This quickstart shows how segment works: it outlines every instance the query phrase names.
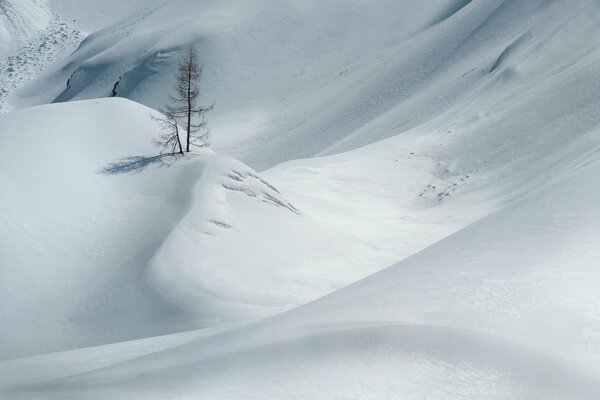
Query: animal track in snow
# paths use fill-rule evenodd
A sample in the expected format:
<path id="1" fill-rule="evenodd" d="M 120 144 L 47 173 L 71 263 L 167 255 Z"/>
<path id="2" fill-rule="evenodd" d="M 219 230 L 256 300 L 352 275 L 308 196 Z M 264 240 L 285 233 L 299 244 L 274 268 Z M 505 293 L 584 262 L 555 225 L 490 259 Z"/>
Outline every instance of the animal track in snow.
<path id="1" fill-rule="evenodd" d="M 438 202 L 442 202 L 452 195 L 461 188 L 467 185 L 469 180 L 471 177 L 470 173 L 456 178 L 454 182 L 444 185 L 435 185 L 431 184 L 427 185 L 423 191 L 419 195 L 420 198 L 429 199 L 437 199 Z"/>

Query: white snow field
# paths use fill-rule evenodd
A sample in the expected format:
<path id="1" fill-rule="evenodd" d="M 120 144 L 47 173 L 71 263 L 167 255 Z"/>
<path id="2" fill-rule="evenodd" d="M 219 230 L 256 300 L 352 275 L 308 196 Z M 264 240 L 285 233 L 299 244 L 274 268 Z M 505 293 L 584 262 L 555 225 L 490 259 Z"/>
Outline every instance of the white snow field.
<path id="1" fill-rule="evenodd" d="M 600 399 L 600 31 L 600 3 L 594 0 L 324 0 L 151 0 L 147 1 L 39 0 L 0 0 L 0 255 L 0 398 L 5 399 L 541 399 Z M 205 64 L 202 101 L 217 103 L 209 118 L 213 145 L 183 157 L 160 156 L 152 143 L 160 128 L 149 116 L 167 100 L 178 59 L 189 43 L 197 47 Z"/>

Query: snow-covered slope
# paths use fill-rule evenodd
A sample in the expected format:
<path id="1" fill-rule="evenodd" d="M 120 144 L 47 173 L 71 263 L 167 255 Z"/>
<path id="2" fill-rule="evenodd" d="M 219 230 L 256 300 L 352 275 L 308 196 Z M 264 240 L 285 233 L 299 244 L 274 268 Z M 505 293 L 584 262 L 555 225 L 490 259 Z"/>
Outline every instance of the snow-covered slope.
<path id="1" fill-rule="evenodd" d="M 138 156 L 130 161 L 132 166 L 154 165 L 159 161 L 142 157 L 155 152 L 150 143 L 157 128 L 149 118 L 150 109 L 124 101 L 92 101 L 68 106 L 47 106 L 7 114 L 0 122 L 1 144 L 0 178 L 3 190 L 0 199 L 0 265 L 2 300 L 0 307 L 1 318 L 12 323 L 0 326 L 3 358 L 41 352 L 45 349 L 62 349 L 126 339 L 151 332 L 166 333 L 165 324 L 187 328 L 185 318 L 156 296 L 144 281 L 144 264 L 152 254 L 151 249 L 162 241 L 189 201 L 192 184 L 203 172 L 202 162 L 192 161 L 186 167 L 156 168 L 153 174 L 127 174 L 129 161 L 116 165 L 122 157 Z"/>
<path id="2" fill-rule="evenodd" d="M 441 24 L 469 2 L 462 0 L 440 0 L 435 4 L 415 1 L 395 2 L 345 1 L 310 2 L 253 0 L 205 1 L 150 1 L 136 9 L 109 4 L 102 8 L 90 1 L 54 1 L 54 9 L 71 18 L 76 14 L 101 16 L 114 9 L 113 22 L 90 34 L 72 55 L 14 93 L 9 102 L 16 108 L 34 104 L 109 96 L 114 90 L 117 94 L 156 108 L 167 99 L 172 83 L 172 71 L 181 49 L 191 43 L 197 45 L 205 66 L 205 101 L 216 101 L 217 107 L 211 118 L 216 146 L 260 169 L 288 159 L 312 155 L 330 145 L 389 107 L 384 95 L 400 76 L 407 85 L 416 83 L 414 78 L 390 69 L 412 58 L 412 53 L 396 57 L 418 33 Z M 493 7 L 484 6 L 482 10 L 477 9 L 463 35 L 467 35 Z M 345 101 L 331 101 L 344 92 Z"/>
<path id="3" fill-rule="evenodd" d="M 82 33 L 71 25 L 58 15 L 54 13 L 46 0 L 29 0 L 23 1 L 5 0 L 0 3 L 0 113 L 7 112 L 14 108 L 11 98 L 14 92 L 52 67 L 54 63 L 59 62 L 78 46 L 82 39 Z M 33 85 L 30 92 L 31 96 L 37 96 L 37 103 L 45 103 L 49 94 L 44 92 L 43 85 Z"/>
<path id="4" fill-rule="evenodd" d="M 38 31 L 43 29 L 49 24 L 51 17 L 51 12 L 46 1 L 42 0 L 19 1 L 17 0 L 3 0 L 0 4 L 0 61 L 6 57 L 20 45 L 22 45 L 28 40 L 32 39 Z"/>
<path id="5" fill-rule="evenodd" d="M 479 120 L 475 135 L 482 131 L 497 139 L 508 130 L 520 135 L 526 129 L 532 136 L 561 129 L 555 121 L 524 126 L 523 120 L 566 118 L 566 113 L 592 107 L 591 100 L 598 97 L 596 78 L 598 24 L 599 7 L 596 1 L 496 0 L 419 2 L 415 1 L 342 1 L 310 2 L 253 0 L 249 1 L 151 1 L 138 8 L 136 1 L 127 7 L 109 4 L 100 12 L 96 1 L 54 1 L 56 11 L 96 15 L 114 10 L 113 22 L 88 36 L 76 52 L 12 95 L 10 103 L 15 107 L 48 102 L 108 96 L 113 92 L 155 108 L 163 104 L 172 86 L 171 73 L 181 48 L 194 42 L 205 65 L 204 100 L 218 105 L 211 118 L 215 150 L 237 157 L 259 171 L 286 160 L 351 149 L 405 132 L 441 116 L 442 120 L 430 126 L 444 133 Z M 561 93 L 574 90 L 575 103 Z M 510 100 L 519 97 L 518 105 Z"/>
<path id="6" fill-rule="evenodd" d="M 46 0 L 55 14 L 59 15 L 66 20 L 70 21 L 79 29 L 87 33 L 91 33 L 98 29 L 102 29 L 118 20 L 127 16 L 143 8 L 156 8 L 166 3 L 164 0 L 130 0 L 126 1 L 116 0 L 103 0 L 102 2 L 87 0 Z"/>
<path id="7" fill-rule="evenodd" d="M 159 128 L 150 118 L 151 109 L 121 99 L 105 99 L 37 107 L 7 114 L 0 123 L 2 196 L 0 200 L 2 284 L 6 299 L 0 308 L 0 317 L 15 322 L 2 327 L 4 358 L 100 344 L 257 318 L 300 305 L 366 276 L 429 245 L 484 214 L 490 208 L 475 195 L 458 202 L 441 202 L 457 188 L 450 186 L 444 196 L 425 184 L 438 182 L 435 162 L 428 157 L 412 157 L 408 151 L 418 148 L 403 140 L 333 157 L 288 163 L 262 176 L 240 162 L 227 157 L 207 155 L 178 161 L 156 157 L 151 142 Z M 458 211 L 468 203 L 473 213 L 464 217 Z"/>
<path id="8" fill-rule="evenodd" d="M 595 185 L 600 166 L 597 156 L 564 178 L 556 178 L 547 186 L 394 266 L 324 298 L 284 314 L 248 326 L 213 334 L 165 337 L 162 342 L 145 341 L 130 343 L 131 355 L 123 354 L 121 345 L 89 349 L 82 353 L 63 353 L 8 362 L 0 366 L 7 395 L 19 395 L 23 398 L 64 398 L 117 399 L 125 395 L 148 399 L 213 397 L 224 398 L 329 398 L 337 396 L 350 398 L 515 399 L 595 399 L 599 390 L 599 328 L 596 261 L 600 255 L 597 244 L 600 194 Z M 24 380 L 23 373 L 36 377 Z M 95 362 L 86 362 L 83 354 Z"/>
<path id="9" fill-rule="evenodd" d="M 184 241 L 201 242 L 206 235 L 217 236 L 232 227 L 225 223 L 223 209 L 275 218 L 281 206 L 296 218 L 299 213 L 270 184 L 240 162 L 207 154 L 181 161 L 157 157 L 151 143 L 159 128 L 150 118 L 151 110 L 131 102 L 113 99 L 34 108 L 8 114 L 0 122 L 0 179 L 3 190 L 0 199 L 0 265 L 2 301 L 0 305 L 0 318 L 12 322 L 0 328 L 2 358 L 117 341 L 205 326 L 217 296 L 209 297 L 187 310 L 177 303 L 186 301 L 185 290 L 196 292 L 201 288 L 183 287 L 185 267 L 175 255 L 170 258 L 161 257 L 153 262 L 159 275 L 169 279 L 159 279 L 153 286 L 148 270 L 153 255 L 175 227 L 174 235 L 167 241 L 166 252 L 172 242 L 180 243 L 179 231 Z M 191 263 L 201 263 L 202 248 L 181 253 Z M 194 210 L 187 219 L 195 229 L 177 226 L 190 207 Z M 160 282 L 160 290 L 175 297 L 174 302 L 164 299 L 155 288 Z M 254 196 L 228 196 L 229 192 L 250 194 L 249 190 L 257 190 Z M 254 181 L 251 189 L 246 189 L 242 178 Z M 228 197 L 237 202 L 229 205 Z"/>
<path id="10" fill-rule="evenodd" d="M 88 0 L 51 0 L 53 16 L 88 35 L 74 53 L 40 68 L 41 74 L 7 93 L 4 110 L 55 101 L 64 103 L 24 109 L 0 116 L 0 321 L 0 359 L 33 356 L 0 362 L 0 394 L 10 398 L 218 398 L 595 399 L 600 391 L 598 265 L 600 141 L 600 48 L 598 44 L 600 5 L 594 0 L 286 1 L 267 0 L 106 2 L 106 8 Z M 217 155 L 208 150 L 179 160 L 158 158 L 150 143 L 157 130 L 148 108 L 123 99 L 79 100 L 107 96 L 112 92 L 153 107 L 161 105 L 171 89 L 171 73 L 181 49 L 191 43 L 198 47 L 206 66 L 203 99 L 218 103 L 210 121 Z"/>

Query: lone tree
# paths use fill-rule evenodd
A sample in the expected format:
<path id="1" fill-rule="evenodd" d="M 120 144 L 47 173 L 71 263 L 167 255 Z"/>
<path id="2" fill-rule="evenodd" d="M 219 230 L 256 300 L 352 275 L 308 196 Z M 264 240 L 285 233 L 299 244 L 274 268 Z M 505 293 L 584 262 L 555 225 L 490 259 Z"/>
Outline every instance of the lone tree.
<path id="1" fill-rule="evenodd" d="M 209 145 L 209 133 L 205 114 L 214 108 L 214 103 L 207 107 L 198 106 L 198 101 L 200 94 L 200 84 L 203 68 L 199 61 L 198 54 L 194 47 L 190 45 L 184 59 L 180 63 L 176 73 L 175 96 L 170 97 L 171 103 L 160 110 L 165 117 L 155 118 L 162 124 L 162 134 L 155 142 L 164 149 L 174 154 L 178 151 L 182 155 L 183 150 L 179 134 L 178 123 L 186 128 L 186 141 L 185 152 L 190 152 L 190 145 L 204 147 Z"/>

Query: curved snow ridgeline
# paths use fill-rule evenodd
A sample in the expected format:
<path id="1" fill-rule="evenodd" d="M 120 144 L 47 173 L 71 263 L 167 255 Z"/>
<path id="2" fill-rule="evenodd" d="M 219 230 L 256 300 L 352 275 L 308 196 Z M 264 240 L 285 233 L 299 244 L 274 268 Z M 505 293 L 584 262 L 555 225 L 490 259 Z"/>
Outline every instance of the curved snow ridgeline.
<path id="1" fill-rule="evenodd" d="M 600 271 L 600 185 L 599 4 L 594 0 L 291 1 L 245 0 L 183 0 L 129 1 L 51 0 L 24 4 L 49 6 L 55 17 L 87 36 L 73 53 L 32 70 L 43 71 L 25 84 L 0 71 L 11 87 L 5 110 L 23 108 L 0 117 L 0 397 L 26 399 L 241 399 L 299 398 L 304 399 L 597 399 L 600 392 Z M 179 51 L 192 42 L 197 46 L 205 64 L 203 99 L 218 104 L 210 119 L 214 147 L 179 158 L 159 156 L 151 143 L 159 128 L 149 117 L 168 95 Z M 125 98 L 85 100 L 112 94 Z"/>
<path id="2" fill-rule="evenodd" d="M 201 285 L 219 285 L 219 268 L 229 269 L 224 258 L 215 266 L 203 247 L 215 248 L 244 246 L 227 237 L 229 229 L 251 232 L 250 222 L 260 225 L 263 218 L 296 220 L 301 213 L 275 188 L 253 171 L 235 160 L 214 155 L 209 150 L 181 160 L 157 156 L 151 143 L 159 128 L 150 118 L 152 110 L 128 101 L 113 99 L 33 108 L 8 114 L 0 121 L 2 157 L 0 211 L 1 263 L 3 301 L 0 307 L 1 319 L 14 321 L 1 327 L 3 358 L 21 355 L 118 341 L 205 326 L 210 316 L 233 317 L 212 309 L 224 292 L 190 300 L 188 296 L 202 297 Z M 173 298 L 165 300 L 154 288 L 155 283 Z M 156 283 L 148 278 L 150 264 L 155 265 Z M 253 215 L 254 221 L 239 220 L 236 213 Z M 186 310 L 178 303 L 193 304 Z M 216 278 L 209 280 L 211 269 Z M 157 257 L 152 256 L 162 246 Z"/>
<path id="3" fill-rule="evenodd" d="M 398 151 L 406 152 L 406 143 L 382 146 L 313 163 L 309 161 L 286 164 L 264 176 L 238 161 L 206 151 L 179 160 L 158 156 L 151 143 L 160 128 L 149 118 L 153 110 L 123 99 L 104 99 L 36 107 L 7 114 L 0 122 L 2 157 L 1 237 L 2 287 L 7 299 L 0 307 L 0 316 L 15 323 L 0 327 L 5 343 L 2 349 L 5 358 L 126 340 L 253 319 L 297 306 L 366 276 L 452 232 L 472 219 L 456 216 L 456 206 L 436 207 L 442 201 L 438 193 L 414 193 L 428 182 L 436 182 L 432 159 L 407 155 L 407 160 L 399 164 Z M 484 213 L 487 207 L 473 203 L 473 215 Z M 407 186 L 393 185 L 402 180 Z"/>
<path id="4" fill-rule="evenodd" d="M 14 322 L 0 326 L 3 358 L 40 352 L 47 348 L 62 349 L 138 337 L 149 331 L 165 332 L 164 321 L 180 327 L 187 326 L 185 317 L 173 311 L 173 307 L 154 294 L 144 278 L 145 264 L 185 209 L 193 185 L 203 169 L 199 164 L 156 169 L 152 176 L 136 171 L 163 165 L 159 160 L 145 157 L 156 153 L 150 143 L 158 129 L 149 117 L 150 109 L 129 102 L 96 100 L 65 106 L 44 106 L 7 114 L 0 120 L 2 157 L 0 178 L 3 189 L 0 197 L 1 281 L 3 300 L 0 305 L 1 318 Z"/>

